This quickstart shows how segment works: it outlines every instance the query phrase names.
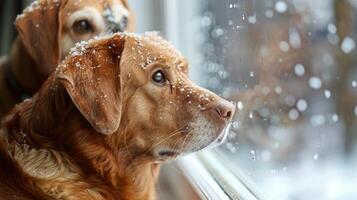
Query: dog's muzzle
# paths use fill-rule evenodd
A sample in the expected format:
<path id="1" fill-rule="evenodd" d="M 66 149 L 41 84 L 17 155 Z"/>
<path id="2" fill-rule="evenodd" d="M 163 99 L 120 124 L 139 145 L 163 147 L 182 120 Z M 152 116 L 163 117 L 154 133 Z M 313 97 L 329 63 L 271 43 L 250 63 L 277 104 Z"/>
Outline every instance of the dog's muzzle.
<path id="1" fill-rule="evenodd" d="M 107 33 L 110 34 L 120 32 L 124 32 L 128 25 L 128 17 L 126 16 L 122 16 L 122 17 L 119 21 L 114 18 L 113 12 L 110 8 L 106 8 L 103 13 L 104 19 L 105 17 L 107 24 L 108 22 L 108 26 Z"/>

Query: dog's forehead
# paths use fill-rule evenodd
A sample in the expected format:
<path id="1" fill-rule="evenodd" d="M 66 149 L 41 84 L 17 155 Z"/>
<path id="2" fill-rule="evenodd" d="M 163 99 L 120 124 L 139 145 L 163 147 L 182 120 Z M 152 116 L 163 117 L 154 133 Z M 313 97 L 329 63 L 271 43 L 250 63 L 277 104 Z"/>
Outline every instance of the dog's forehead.
<path id="1" fill-rule="evenodd" d="M 140 57 L 142 62 L 140 67 L 144 68 L 148 65 L 154 62 L 164 62 L 170 66 L 167 67 L 175 66 L 179 68 L 183 68 L 187 67 L 187 62 L 183 55 L 170 43 L 164 39 L 155 32 L 148 32 L 139 35 L 137 34 L 126 34 L 126 46 L 129 47 L 132 53 L 136 54 L 140 61 Z"/>
<path id="2" fill-rule="evenodd" d="M 85 0 L 87 1 L 79 0 L 68 0 L 65 8 L 67 11 L 68 12 L 73 12 L 82 8 L 89 7 L 94 7 L 98 9 L 98 11 L 103 11 L 108 8 L 113 12 L 118 10 L 119 7 L 124 9 L 125 5 L 120 0 L 114 1 L 116 0 Z"/>
<path id="3" fill-rule="evenodd" d="M 81 8 L 90 6 L 92 7 L 96 7 L 100 10 L 103 10 L 109 7 L 115 11 L 117 11 L 119 6 L 120 7 L 124 7 L 126 6 L 122 1 L 118 0 L 66 0 L 35 0 L 27 7 L 24 10 L 22 14 L 18 15 L 18 17 L 26 17 L 27 14 L 37 10 L 42 9 L 43 10 L 48 9 L 52 10 L 62 5 L 62 3 L 65 3 L 65 8 L 66 10 L 68 15 L 77 10 Z"/>
<path id="4" fill-rule="evenodd" d="M 117 41 L 125 41 L 125 48 L 127 49 L 127 53 L 126 58 L 123 57 L 122 59 L 129 63 L 137 63 L 143 70 L 149 65 L 155 62 L 162 62 L 168 66 L 166 67 L 173 67 L 181 71 L 187 72 L 187 68 L 188 66 L 187 61 L 180 52 L 173 47 L 169 42 L 157 35 L 145 33 L 146 34 L 122 33 L 116 33 L 112 35 L 106 36 L 96 37 L 87 41 L 82 41 L 76 44 L 71 50 L 69 54 L 64 60 L 68 60 L 72 57 L 77 56 L 81 56 L 85 54 L 90 51 L 93 52 L 97 49 L 110 49 L 121 46 L 117 44 L 113 46 L 114 38 L 117 38 Z M 98 54 L 100 52 L 95 52 Z"/>

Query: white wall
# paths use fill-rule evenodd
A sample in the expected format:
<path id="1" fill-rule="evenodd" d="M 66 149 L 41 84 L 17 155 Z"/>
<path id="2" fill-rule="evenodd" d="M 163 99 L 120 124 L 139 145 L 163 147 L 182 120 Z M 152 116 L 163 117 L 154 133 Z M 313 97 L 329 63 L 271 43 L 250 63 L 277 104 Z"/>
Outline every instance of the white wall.
<path id="1" fill-rule="evenodd" d="M 163 15 L 164 15 L 162 6 L 163 4 L 163 0 L 129 0 L 129 3 L 134 11 L 136 15 L 137 25 L 137 32 L 154 31 L 152 30 L 163 32 L 164 30 L 164 22 Z"/>

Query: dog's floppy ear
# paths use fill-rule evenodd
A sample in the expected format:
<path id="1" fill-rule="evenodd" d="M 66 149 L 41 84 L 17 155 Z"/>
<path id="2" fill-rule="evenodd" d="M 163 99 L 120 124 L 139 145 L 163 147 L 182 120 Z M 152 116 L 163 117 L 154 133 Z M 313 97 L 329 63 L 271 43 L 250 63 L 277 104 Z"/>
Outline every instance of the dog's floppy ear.
<path id="1" fill-rule="evenodd" d="M 99 40 L 82 47 L 77 46 L 78 50 L 73 52 L 60 66 L 57 71 L 56 77 L 65 88 L 67 92 L 78 109 L 94 128 L 99 132 L 106 135 L 110 135 L 118 129 L 121 117 L 122 99 L 120 69 L 120 62 L 125 43 L 124 36 L 120 35 L 116 35 L 112 38 Z"/>
<path id="2" fill-rule="evenodd" d="M 48 75 L 54 70 L 61 58 L 61 50 L 60 41 L 62 30 L 62 20 L 61 22 L 60 14 L 68 0 L 39 0 L 32 3 L 29 7 L 24 10 L 23 14 L 19 15 L 15 22 L 16 27 L 19 33 L 19 35 L 27 51 L 33 59 L 39 69 L 39 72 Z"/>

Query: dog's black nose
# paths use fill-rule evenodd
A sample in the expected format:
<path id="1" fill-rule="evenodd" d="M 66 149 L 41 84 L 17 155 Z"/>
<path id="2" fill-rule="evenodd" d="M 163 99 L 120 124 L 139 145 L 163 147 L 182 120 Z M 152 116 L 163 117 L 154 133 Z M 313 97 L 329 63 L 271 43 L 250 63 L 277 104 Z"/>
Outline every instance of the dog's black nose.
<path id="1" fill-rule="evenodd" d="M 219 100 L 215 108 L 216 111 L 220 118 L 227 120 L 231 120 L 234 114 L 235 110 L 235 106 L 231 103 L 227 101 L 222 99 L 223 100 Z"/>

